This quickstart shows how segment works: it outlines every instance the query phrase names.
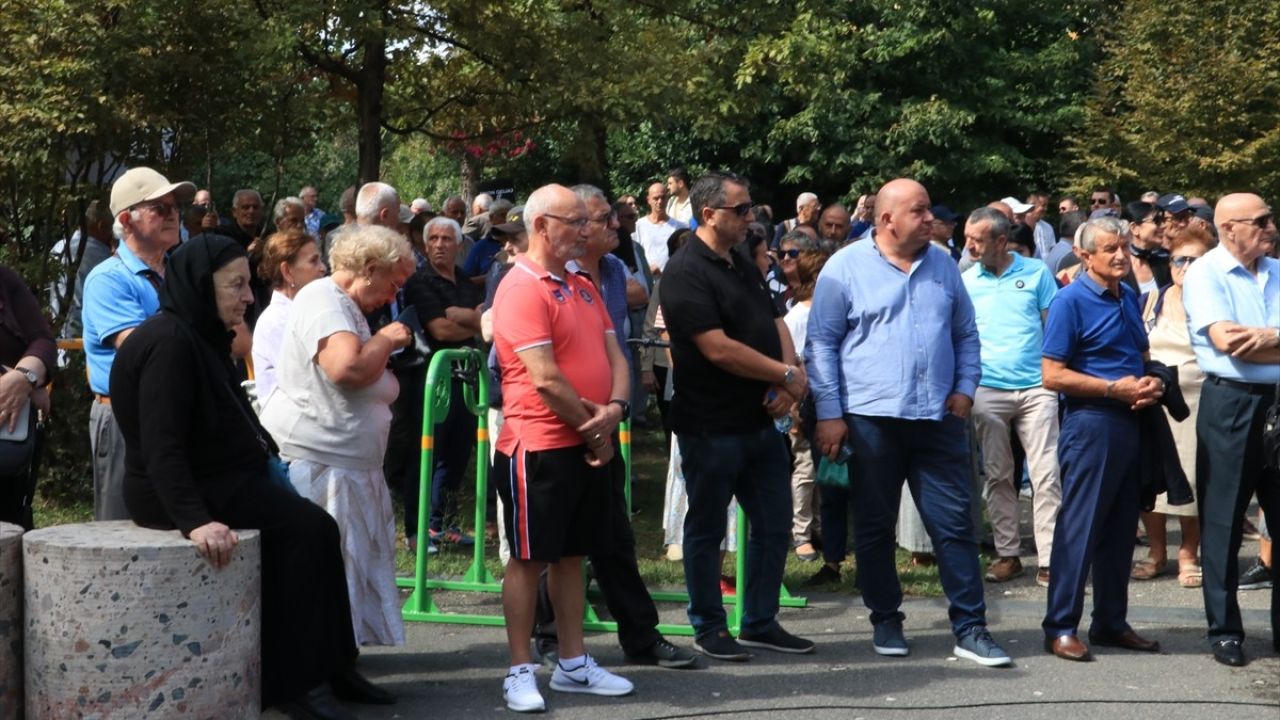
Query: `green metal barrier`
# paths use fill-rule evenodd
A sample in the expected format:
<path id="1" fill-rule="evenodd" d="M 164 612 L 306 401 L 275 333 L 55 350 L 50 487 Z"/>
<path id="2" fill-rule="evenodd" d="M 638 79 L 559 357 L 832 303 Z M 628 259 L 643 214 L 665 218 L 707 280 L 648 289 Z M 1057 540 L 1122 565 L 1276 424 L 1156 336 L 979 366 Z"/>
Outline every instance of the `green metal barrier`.
<path id="1" fill-rule="evenodd" d="M 483 532 L 486 517 L 490 441 L 488 423 L 489 377 L 483 355 L 476 349 L 446 349 L 434 352 L 428 368 L 423 397 L 424 408 L 421 438 L 419 511 L 418 526 L 421 534 L 428 531 L 431 506 L 431 483 L 436 419 L 445 417 L 449 410 L 455 371 L 467 379 L 462 394 L 467 410 L 477 417 L 476 492 L 473 559 L 461 581 L 428 578 L 428 555 L 425 544 L 419 543 L 413 577 L 397 578 L 397 586 L 413 589 L 401 611 L 405 621 L 501 626 L 506 623 L 502 615 L 470 614 L 441 611 L 432 596 L 432 590 L 501 593 L 501 585 L 486 568 L 484 561 L 485 546 Z M 745 551 L 736 552 L 736 595 L 726 599 L 729 630 L 736 635 L 739 629 L 746 578 Z M 626 471 L 624 489 L 628 511 L 631 507 L 632 434 L 629 421 L 619 425 L 619 449 Z M 589 602 L 585 607 L 584 631 L 617 632 L 617 622 L 600 620 Z M 688 593 L 681 591 L 657 591 L 649 593 L 655 601 L 688 603 Z M 689 624 L 663 624 L 656 629 L 665 635 L 691 636 L 695 633 Z M 802 597 L 792 597 L 784 586 L 780 593 L 780 605 L 787 607 L 806 607 L 808 601 Z M 738 531 L 740 550 L 749 533 L 748 520 L 739 507 Z M 588 593 L 592 599 L 599 599 L 599 592 L 595 590 Z"/>

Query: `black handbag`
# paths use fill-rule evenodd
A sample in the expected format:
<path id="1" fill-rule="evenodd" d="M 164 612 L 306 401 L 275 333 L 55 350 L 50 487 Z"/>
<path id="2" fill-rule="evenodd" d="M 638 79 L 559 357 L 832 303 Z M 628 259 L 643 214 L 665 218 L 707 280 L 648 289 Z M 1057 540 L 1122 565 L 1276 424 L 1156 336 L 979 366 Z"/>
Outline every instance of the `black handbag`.
<path id="1" fill-rule="evenodd" d="M 1263 464 L 1270 469 L 1280 471 L 1280 382 L 1276 387 L 1276 393 L 1274 401 L 1267 411 L 1264 419 L 1262 433 Z"/>
<path id="2" fill-rule="evenodd" d="M 7 423 L 0 427 L 0 477 L 11 477 L 25 473 L 31 465 L 36 449 L 38 414 L 29 399 L 20 411 L 14 432 L 9 432 Z"/>

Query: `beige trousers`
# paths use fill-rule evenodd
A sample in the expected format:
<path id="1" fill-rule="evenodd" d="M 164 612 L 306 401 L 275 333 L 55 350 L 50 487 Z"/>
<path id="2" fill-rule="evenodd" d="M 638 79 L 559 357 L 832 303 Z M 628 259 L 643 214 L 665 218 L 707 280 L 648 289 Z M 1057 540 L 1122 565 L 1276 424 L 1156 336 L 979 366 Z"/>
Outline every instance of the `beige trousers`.
<path id="1" fill-rule="evenodd" d="M 791 479 L 791 487 L 793 502 L 793 545 L 797 546 L 813 541 L 815 519 L 817 512 L 817 487 L 815 483 L 815 469 L 809 441 L 801 435 L 788 434 L 793 456 L 793 471 Z"/>
<path id="2" fill-rule="evenodd" d="M 1018 483 L 1022 468 L 1014 468 L 1009 429 L 1015 430 L 1026 453 L 1033 493 L 1033 526 L 1039 567 L 1049 567 L 1055 523 L 1061 502 L 1061 488 L 1057 450 L 1059 431 L 1057 394 L 1040 387 L 1021 390 L 1006 390 L 978 387 L 972 412 L 986 476 L 984 495 L 997 553 L 1000 557 L 1016 557 L 1020 555 Z"/>

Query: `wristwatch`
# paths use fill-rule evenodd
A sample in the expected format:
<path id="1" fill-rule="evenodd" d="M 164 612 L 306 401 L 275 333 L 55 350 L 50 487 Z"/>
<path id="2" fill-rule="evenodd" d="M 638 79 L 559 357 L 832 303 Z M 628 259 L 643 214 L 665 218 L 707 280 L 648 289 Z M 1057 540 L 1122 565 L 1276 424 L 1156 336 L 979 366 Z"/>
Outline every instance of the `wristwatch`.
<path id="1" fill-rule="evenodd" d="M 608 404 L 618 404 L 622 411 L 622 416 L 624 420 L 629 419 L 631 414 L 631 407 L 629 402 L 619 399 L 611 399 Z"/>
<path id="2" fill-rule="evenodd" d="M 15 370 L 19 371 L 27 380 L 31 385 L 33 389 L 39 386 L 39 376 L 32 370 L 27 368 L 15 366 Z"/>
<path id="3" fill-rule="evenodd" d="M 795 380 L 795 367 L 791 365 L 786 365 L 783 380 L 783 385 L 789 385 Z"/>

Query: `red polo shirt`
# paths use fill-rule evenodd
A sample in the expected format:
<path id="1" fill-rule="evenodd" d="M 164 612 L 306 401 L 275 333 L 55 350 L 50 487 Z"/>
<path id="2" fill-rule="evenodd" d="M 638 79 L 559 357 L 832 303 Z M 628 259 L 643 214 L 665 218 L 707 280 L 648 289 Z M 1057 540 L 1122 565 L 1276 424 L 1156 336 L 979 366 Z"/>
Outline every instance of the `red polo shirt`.
<path id="1" fill-rule="evenodd" d="M 560 371 L 580 396 L 602 405 L 610 399 L 612 378 L 604 335 L 615 332 L 601 297 L 588 279 L 571 273 L 565 278 L 557 278 L 522 254 L 500 285 L 495 296 L 493 310 L 494 341 L 501 371 L 504 422 L 496 448 L 507 455 L 513 455 L 517 446 L 533 451 L 570 447 L 584 443 L 578 433 L 552 412 L 539 395 L 518 352 L 543 345 L 551 345 Z"/>

